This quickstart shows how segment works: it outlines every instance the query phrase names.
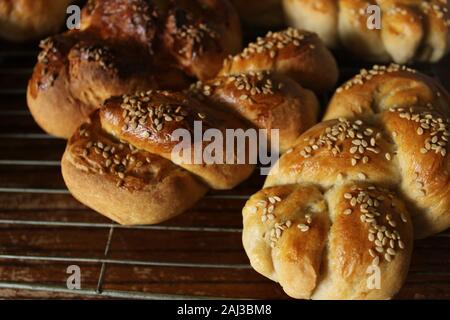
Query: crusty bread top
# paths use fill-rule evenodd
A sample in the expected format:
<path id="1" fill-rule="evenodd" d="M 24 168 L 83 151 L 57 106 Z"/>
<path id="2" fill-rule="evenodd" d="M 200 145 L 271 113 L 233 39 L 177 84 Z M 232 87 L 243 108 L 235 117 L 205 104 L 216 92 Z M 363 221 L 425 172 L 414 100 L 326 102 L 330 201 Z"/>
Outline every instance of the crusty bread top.
<path id="1" fill-rule="evenodd" d="M 265 37 L 259 37 L 256 41 L 249 44 L 240 54 L 227 58 L 219 75 L 230 75 L 248 72 L 249 71 L 273 71 L 287 75 L 297 81 L 303 86 L 316 92 L 322 92 L 331 89 L 337 81 L 338 73 L 336 62 L 331 54 L 316 34 L 291 28 L 277 32 L 268 32 Z"/>
<path id="2" fill-rule="evenodd" d="M 189 92 L 194 94 L 202 100 L 213 105 L 234 111 L 239 116 L 247 120 L 256 128 L 268 130 L 269 140 L 272 128 L 279 130 L 279 148 L 282 153 L 290 148 L 301 133 L 316 123 L 320 105 L 312 91 L 303 88 L 296 82 L 288 77 L 268 71 L 261 71 L 255 72 L 251 71 L 247 73 L 225 76 L 221 76 L 206 82 L 197 82 L 190 87 Z"/>
<path id="3" fill-rule="evenodd" d="M 406 1 L 398 0 L 381 0 L 373 1 L 351 0 L 283 0 L 284 9 L 288 24 L 294 27 L 311 31 L 318 33 L 328 46 L 335 47 L 342 45 L 349 51 L 366 61 L 406 63 L 414 61 L 437 62 L 450 50 L 450 2 L 446 0 L 410 0 Z M 381 18 L 381 28 L 369 29 L 367 24 L 377 21 L 373 19 L 373 12 L 368 12 L 369 5 L 377 5 L 380 10 Z"/>
<path id="4" fill-rule="evenodd" d="M 136 148 L 132 145 L 120 140 L 108 134 L 102 129 L 99 116 L 99 111 L 95 111 L 91 116 L 88 121 L 81 126 L 74 134 L 68 142 L 68 149 L 66 153 L 68 161 L 78 169 L 87 172 L 100 173 L 105 179 L 109 179 L 116 183 L 117 187 L 121 187 L 131 190 L 146 190 L 151 188 L 174 171 L 185 171 L 170 161 L 159 156 Z"/>
<path id="5" fill-rule="evenodd" d="M 101 110 L 100 115 L 103 127 L 108 131 L 119 137 L 132 140 L 134 145 L 151 152 L 160 153 L 170 152 L 179 141 L 171 141 L 172 133 L 178 129 L 186 129 L 194 138 L 194 121 L 201 121 L 203 132 L 208 129 L 215 128 L 225 133 L 225 129 L 247 128 L 246 124 L 231 114 L 208 106 L 202 102 L 181 92 L 160 91 L 154 90 L 130 95 L 125 95 L 108 99 Z"/>
<path id="6" fill-rule="evenodd" d="M 248 177 L 256 165 L 249 162 L 251 147 L 247 140 L 245 147 L 234 143 L 234 149 L 230 150 L 229 146 L 223 149 L 226 142 L 224 138 L 219 147 L 223 152 L 219 160 L 217 156 L 212 162 L 203 156 L 204 149 L 211 143 L 202 138 L 205 131 L 211 129 L 217 130 L 226 138 L 226 129 L 247 129 L 248 125 L 233 114 L 225 112 L 217 108 L 211 108 L 200 101 L 181 92 L 157 91 L 156 90 L 129 95 L 125 95 L 108 99 L 100 112 L 101 126 L 109 133 L 119 138 L 127 141 L 135 147 L 157 154 L 177 164 L 200 177 L 210 187 L 218 189 L 229 189 Z M 245 159 L 241 159 L 242 163 L 238 163 L 238 156 L 245 148 Z M 199 132 L 195 132 L 195 120 L 202 126 Z M 174 134 L 176 129 L 183 129 L 180 135 Z M 186 138 L 184 134 L 190 134 Z M 178 150 L 181 145 L 183 149 Z"/>
<path id="7" fill-rule="evenodd" d="M 333 186 L 336 181 L 345 180 L 371 181 L 373 183 L 399 189 L 410 211 L 416 226 L 415 237 L 420 238 L 442 231 L 450 226 L 450 187 L 449 178 L 450 166 L 448 144 L 450 133 L 450 99 L 448 94 L 432 79 L 413 70 L 395 65 L 387 67 L 378 66 L 371 70 L 365 70 L 338 89 L 331 101 L 324 121 L 305 132 L 291 152 L 287 152 L 280 160 L 273 173 L 267 177 L 266 186 L 270 186 L 288 183 L 314 183 L 326 188 Z"/>
<path id="8" fill-rule="evenodd" d="M 181 0 L 182 1 L 171 2 L 169 6 L 165 23 L 165 27 L 161 36 L 163 40 L 164 45 L 188 74 L 202 80 L 210 79 L 217 75 L 222 65 L 223 60 L 230 54 L 235 54 L 241 50 L 242 46 L 242 38 L 239 18 L 235 10 L 228 1 L 216 0 L 203 1 Z"/>
<path id="9" fill-rule="evenodd" d="M 341 184 L 337 183 L 333 188 L 323 191 L 318 186 L 310 184 L 287 184 L 265 188 L 252 196 L 243 209 L 244 223 L 243 243 L 252 265 L 257 271 L 282 285 L 287 294 L 295 298 L 310 299 L 389 299 L 399 290 L 406 276 L 413 243 L 412 236 L 412 224 L 406 208 L 393 191 L 364 182 L 350 182 Z M 368 271 L 371 266 L 379 268 L 381 275 L 381 287 L 371 289 L 368 285 Z"/>

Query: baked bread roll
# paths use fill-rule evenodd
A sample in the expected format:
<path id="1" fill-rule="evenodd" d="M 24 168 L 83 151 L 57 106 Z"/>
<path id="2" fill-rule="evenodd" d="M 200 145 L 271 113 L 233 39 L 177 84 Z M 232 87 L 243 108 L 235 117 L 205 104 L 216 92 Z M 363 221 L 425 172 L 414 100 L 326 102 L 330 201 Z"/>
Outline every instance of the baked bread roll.
<path id="1" fill-rule="evenodd" d="M 182 168 L 159 156 L 136 148 L 132 145 L 118 139 L 103 130 L 100 122 L 99 111 L 95 111 L 86 123 L 81 126 L 74 134 L 69 141 L 61 163 L 64 180 L 68 188 L 74 197 L 98 212 L 121 224 L 127 225 L 144 224 L 155 224 L 168 219 L 184 211 L 190 207 L 207 192 L 208 188 L 191 174 Z"/>
<path id="2" fill-rule="evenodd" d="M 72 33 L 51 37 L 41 43 L 41 52 L 28 85 L 27 98 L 29 108 L 36 122 L 47 132 L 57 137 L 68 138 L 87 117 L 93 111 L 107 98 L 124 93 L 155 88 L 172 88 L 177 89 L 185 87 L 189 83 L 183 73 L 175 68 L 161 64 L 157 57 L 149 54 L 145 49 L 138 46 L 111 44 L 86 37 L 81 40 L 78 34 Z"/>
<path id="3" fill-rule="evenodd" d="M 450 134 L 450 96 L 441 86 L 432 79 L 411 69 L 396 65 L 386 66 L 376 66 L 371 70 L 364 70 L 357 76 L 339 88 L 331 101 L 323 120 L 341 117 L 358 118 L 384 131 L 389 140 L 389 149 L 382 150 L 378 156 L 390 157 L 377 164 L 369 162 L 360 169 L 372 180 L 376 180 L 385 173 L 390 174 L 389 183 L 398 188 L 413 218 L 416 238 L 423 238 L 442 231 L 450 227 L 450 184 L 448 179 L 450 162 L 448 148 L 448 141 Z M 380 169 L 384 172 L 374 172 Z"/>
<path id="4" fill-rule="evenodd" d="M 281 0 L 232 0 L 232 2 L 236 8 L 243 24 L 250 28 L 271 28 L 283 26 L 285 25 L 285 20 Z"/>
<path id="5" fill-rule="evenodd" d="M 227 58 L 219 75 L 229 75 L 254 71 L 271 71 L 286 75 L 297 81 L 304 87 L 312 90 L 317 93 L 326 91 L 330 89 L 336 84 L 338 77 L 338 69 L 335 59 L 316 34 L 291 28 L 278 32 L 268 32 L 265 37 L 259 37 L 255 42 L 251 43 L 240 54 Z"/>
<path id="6" fill-rule="evenodd" d="M 450 227 L 450 200 L 448 147 L 450 102 L 450 95 L 434 80 L 411 69 L 397 65 L 376 66 L 371 70 L 364 70 L 337 90 L 331 101 L 323 122 L 316 125 L 299 137 L 294 147 L 283 155 L 267 177 L 263 190 L 252 196 L 243 209 L 244 222 L 243 243 L 252 265 L 257 271 L 282 285 L 287 294 L 296 298 L 329 299 L 390 299 L 400 288 L 406 276 L 413 242 L 413 225 L 415 238 L 422 238 Z M 382 281 L 378 290 L 367 285 L 370 275 L 368 269 L 373 263 L 380 269 Z"/>
<path id="7" fill-rule="evenodd" d="M 413 243 L 412 234 L 412 224 L 405 206 L 394 191 L 359 180 L 341 179 L 336 181 L 331 188 L 318 180 L 313 184 L 299 182 L 290 184 L 292 179 L 283 182 L 279 177 L 277 186 L 269 181 L 264 188 L 249 199 L 243 210 L 243 244 L 252 266 L 259 273 L 280 284 L 289 296 L 300 299 L 389 299 L 400 289 L 407 275 Z M 293 151 L 289 156 L 299 157 Z"/>
<path id="8" fill-rule="evenodd" d="M 373 61 L 393 61 L 399 63 L 405 63 L 414 61 L 435 62 L 439 60 L 450 50 L 450 3 L 446 0 L 432 0 L 428 1 L 416 0 L 410 1 L 388 0 L 369 1 L 361 0 L 282 0 L 289 25 L 299 28 L 316 32 L 330 48 L 341 45 L 354 54 L 366 60 Z M 367 25 L 369 17 L 366 11 L 368 6 L 376 4 L 381 8 L 381 29 L 370 30 Z"/>
<path id="9" fill-rule="evenodd" d="M 73 0 L 0 0 L 0 37 L 10 41 L 19 42 L 41 38 L 47 35 L 57 32 L 63 25 L 66 15 L 67 8 Z"/>
<path id="10" fill-rule="evenodd" d="M 68 138 L 87 116 L 109 97 L 135 91 L 146 91 L 152 89 L 171 89 L 176 90 L 188 87 L 189 83 L 188 76 L 208 77 L 218 72 L 222 65 L 223 58 L 239 50 L 241 37 L 237 15 L 227 0 L 216 0 L 204 3 L 200 0 L 191 3 L 192 12 L 187 10 L 183 2 L 167 2 L 168 7 L 160 13 L 157 7 L 144 0 L 127 1 L 123 0 L 92 0 L 83 8 L 81 30 L 74 30 L 48 39 L 41 44 L 42 50 L 28 86 L 28 105 L 36 121 L 46 132 L 59 137 Z M 212 14 L 218 7 L 228 19 L 218 20 L 217 14 Z M 168 22 L 175 13 L 177 18 L 177 29 Z M 212 31 L 213 35 L 203 32 L 205 28 Z M 173 43 L 166 39 L 172 37 Z"/>
<path id="11" fill-rule="evenodd" d="M 229 164 L 223 158 L 223 163 L 206 163 L 203 158 L 196 162 L 195 148 L 201 148 L 206 142 L 195 140 L 194 121 L 202 121 L 202 134 L 209 128 L 220 130 L 225 137 L 225 129 L 241 128 L 246 129 L 246 124 L 232 114 L 208 107 L 203 103 L 181 92 L 149 91 L 129 95 L 125 95 L 108 99 L 102 108 L 91 116 L 90 122 L 82 125 L 69 141 L 62 162 L 62 174 L 70 192 L 81 202 L 121 224 L 152 224 L 166 220 L 184 211 L 195 203 L 209 188 L 220 189 L 230 189 L 247 178 L 256 166 L 252 164 L 237 164 L 236 158 L 232 159 L 235 163 Z M 182 141 L 184 148 L 192 153 L 187 158 L 174 150 L 181 142 L 172 139 L 177 129 L 184 129 L 191 134 L 191 141 Z M 224 157 L 230 156 L 224 152 Z"/>
<path id="12" fill-rule="evenodd" d="M 191 86 L 189 91 L 197 97 L 211 105 L 234 111 L 239 116 L 247 120 L 253 128 L 266 129 L 269 143 L 273 128 L 279 131 L 279 151 L 283 153 L 292 147 L 298 137 L 305 131 L 317 122 L 319 103 L 315 95 L 312 91 L 303 88 L 295 81 L 285 76 L 266 71 L 251 72 L 226 76 L 222 76 L 206 82 L 199 82 Z"/>
<path id="13" fill-rule="evenodd" d="M 331 101 L 323 122 L 311 128 L 301 136 L 293 151 L 280 159 L 277 169 L 267 178 L 266 185 L 278 185 L 282 183 L 318 183 L 330 187 L 338 180 L 365 180 L 375 184 L 398 189 L 398 195 L 407 205 L 415 226 L 415 238 L 422 238 L 444 230 L 450 226 L 449 201 L 450 186 L 447 179 L 449 162 L 448 149 L 450 97 L 447 92 L 432 79 L 413 70 L 396 65 L 386 66 L 375 66 L 373 70 L 365 70 L 338 89 Z"/>

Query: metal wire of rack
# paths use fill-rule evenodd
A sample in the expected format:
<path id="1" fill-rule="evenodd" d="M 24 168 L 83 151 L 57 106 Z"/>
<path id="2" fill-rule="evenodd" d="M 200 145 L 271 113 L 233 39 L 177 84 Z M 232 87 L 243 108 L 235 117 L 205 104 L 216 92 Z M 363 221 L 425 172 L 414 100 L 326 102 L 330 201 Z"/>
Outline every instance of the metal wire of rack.
<path id="1" fill-rule="evenodd" d="M 256 274 L 251 268 L 240 244 L 241 221 L 240 208 L 251 193 L 257 190 L 262 181 L 260 177 L 253 178 L 235 191 L 209 193 L 193 210 L 163 225 L 126 227 L 112 223 L 79 204 L 72 198 L 59 177 L 59 159 L 65 142 L 45 134 L 36 127 L 26 106 L 25 97 L 26 81 L 31 73 L 37 52 L 34 47 L 14 48 L 0 44 L 0 151 L 0 191 L 0 297 L 63 297 L 150 299 L 252 298 L 287 298 L 278 285 Z M 410 279 L 399 296 L 405 298 L 423 298 L 427 297 L 450 298 L 450 233 L 448 231 L 419 243 L 410 273 Z M 82 290 L 69 290 L 66 285 L 66 265 L 79 264 L 88 270 Z M 341 69 L 343 80 L 355 74 L 361 65 L 352 64 Z M 450 87 L 450 83 L 440 78 L 440 66 L 426 67 L 420 69 L 437 78 Z M 153 246 L 148 244 L 155 239 L 165 243 Z M 177 243 L 164 250 L 169 241 Z"/>

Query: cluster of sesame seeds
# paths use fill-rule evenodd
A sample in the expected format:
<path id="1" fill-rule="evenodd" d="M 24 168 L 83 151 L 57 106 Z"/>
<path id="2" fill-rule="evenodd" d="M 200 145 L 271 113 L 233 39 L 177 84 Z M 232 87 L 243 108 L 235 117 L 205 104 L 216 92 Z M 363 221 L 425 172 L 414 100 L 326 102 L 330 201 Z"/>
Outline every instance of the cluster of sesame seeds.
<path id="1" fill-rule="evenodd" d="M 140 25 L 142 22 L 146 24 L 152 20 L 152 17 L 155 18 L 157 17 L 157 13 L 156 10 L 152 10 L 152 7 L 147 3 L 149 2 L 138 0 L 134 0 L 134 3 L 131 4 L 131 8 L 134 14 L 131 20 L 135 24 Z M 142 21 L 139 20 L 142 19 Z"/>
<path id="2" fill-rule="evenodd" d="M 179 38 L 184 39 L 191 41 L 195 44 L 198 49 L 200 53 L 204 50 L 203 43 L 206 38 L 214 39 L 218 38 L 218 33 L 209 26 L 204 23 L 201 23 L 197 25 L 187 24 L 189 25 L 184 25 L 178 30 L 176 34 Z M 177 52 L 182 55 L 188 53 L 189 48 L 185 46 L 181 49 Z"/>
<path id="3" fill-rule="evenodd" d="M 243 101 L 248 100 L 250 101 L 253 96 L 260 95 L 271 95 L 275 94 L 276 90 L 281 90 L 283 87 L 283 83 L 275 83 L 270 77 L 271 72 L 265 71 L 249 71 L 251 72 L 230 75 L 225 78 L 219 78 L 206 84 L 200 81 L 197 82 L 191 85 L 189 89 L 190 92 L 196 94 L 198 98 L 202 98 L 202 96 L 211 96 L 215 89 L 219 87 L 222 87 L 227 84 L 232 84 L 234 88 L 239 91 L 239 100 Z"/>
<path id="4" fill-rule="evenodd" d="M 402 107 L 397 108 L 391 107 L 389 111 L 398 113 L 400 118 L 415 122 L 419 125 L 415 132 L 420 136 L 424 135 L 428 135 L 423 146 L 420 150 L 421 154 L 426 154 L 429 152 L 434 152 L 435 154 L 439 154 L 444 158 L 447 154 L 448 140 L 450 136 L 449 125 L 449 119 L 445 119 L 442 117 L 434 115 L 432 112 L 428 111 L 417 112 L 413 107 L 406 108 Z"/>
<path id="5" fill-rule="evenodd" d="M 352 154 L 351 163 L 352 166 L 356 166 L 360 161 L 364 164 L 367 164 L 370 160 L 371 154 L 379 154 L 381 151 L 376 142 L 382 137 L 381 132 L 375 132 L 371 127 L 365 127 L 363 121 L 361 120 L 350 121 L 344 118 L 339 118 L 337 123 L 326 128 L 324 132 L 317 138 L 304 137 L 304 141 L 308 141 L 308 145 L 300 151 L 300 155 L 305 158 L 311 157 L 313 152 L 324 147 L 331 151 L 334 156 L 336 156 L 345 150 L 340 146 L 344 140 L 351 139 L 351 145 L 349 149 L 350 154 Z M 388 160 L 392 159 L 391 153 L 386 153 L 384 157 Z M 359 178 L 364 179 L 366 178 L 364 174 L 360 172 Z"/>
<path id="6" fill-rule="evenodd" d="M 123 132 L 129 129 L 135 130 L 139 125 L 144 125 L 150 122 L 150 126 L 153 131 L 158 132 L 164 128 L 165 123 L 172 122 L 178 122 L 183 121 L 188 114 L 184 106 L 180 104 L 158 103 L 152 103 L 152 97 L 153 91 L 148 91 L 135 94 L 136 95 L 123 95 L 122 100 L 121 107 L 123 111 L 122 115 L 125 123 L 122 128 Z M 202 120 L 206 118 L 206 115 L 202 113 L 197 113 L 198 118 Z M 146 130 L 143 134 L 144 139 L 150 137 L 150 132 Z"/>
<path id="7" fill-rule="evenodd" d="M 450 21 L 448 5 L 448 1 L 446 0 L 440 0 L 440 3 L 431 3 L 427 1 L 422 1 L 421 3 L 421 7 L 424 13 L 428 14 L 432 13 L 439 19 L 443 20 L 445 25 L 445 26 L 449 27 L 450 25 Z"/>
<path id="8" fill-rule="evenodd" d="M 404 16 L 408 14 L 408 10 L 405 9 L 405 8 L 394 6 L 395 7 L 390 7 L 386 12 L 387 15 L 397 15 L 399 14 Z"/>
<path id="9" fill-rule="evenodd" d="M 264 95 L 273 95 L 275 88 L 281 89 L 283 84 L 279 83 L 276 87 L 271 78 L 269 77 L 270 73 L 268 72 L 255 72 L 251 71 L 245 75 L 244 73 L 231 76 L 228 78 L 228 82 L 232 83 L 237 90 L 242 91 L 242 93 L 240 96 L 240 100 L 248 100 L 253 96 L 261 94 Z"/>
<path id="10" fill-rule="evenodd" d="M 305 223 L 301 223 L 297 225 L 297 228 L 302 232 L 307 232 L 310 228 L 310 226 L 312 222 L 312 214 L 310 212 L 306 212 L 308 213 L 305 213 Z"/>
<path id="11" fill-rule="evenodd" d="M 43 50 L 39 53 L 38 57 L 38 61 L 43 64 L 46 65 L 50 62 L 49 59 L 49 54 L 52 53 L 54 54 L 57 53 L 57 48 L 56 50 L 55 44 L 52 38 L 50 37 L 45 39 L 40 42 L 39 47 Z"/>
<path id="12" fill-rule="evenodd" d="M 352 214 L 355 208 L 359 208 L 361 222 L 368 224 L 368 240 L 373 243 L 373 247 L 369 249 L 369 254 L 373 259 L 373 264 L 378 264 L 380 260 L 379 254 L 387 261 L 390 262 L 396 254 L 397 249 L 403 250 L 405 246 L 397 229 L 397 225 L 390 213 L 380 213 L 380 207 L 382 203 L 390 202 L 390 206 L 394 211 L 395 205 L 392 199 L 396 196 L 385 189 L 378 188 L 371 186 L 365 189 L 352 186 L 351 191 L 344 194 L 344 199 L 346 199 L 349 205 L 342 213 L 347 216 Z M 401 212 L 400 217 L 403 223 L 407 223 L 407 217 Z M 375 191 L 383 192 L 388 195 L 374 195 Z M 384 218 L 386 223 L 379 222 Z"/>
<path id="13" fill-rule="evenodd" d="M 418 195 L 422 197 L 426 196 L 426 191 L 424 182 L 419 179 L 420 175 L 419 172 L 415 172 L 413 175 L 414 186 L 416 187 Z"/>
<path id="14" fill-rule="evenodd" d="M 235 60 L 246 59 L 250 57 L 256 53 L 268 53 L 271 58 L 275 58 L 277 51 L 282 49 L 288 46 L 292 45 L 296 47 L 300 47 L 302 42 L 313 34 L 310 33 L 302 32 L 297 29 L 291 28 L 286 29 L 286 30 L 278 32 L 268 32 L 265 37 L 258 37 L 256 42 L 251 43 L 238 55 L 233 57 L 229 57 L 225 62 L 226 63 L 230 60 Z M 309 44 L 310 50 L 315 48 L 313 44 Z"/>
<path id="15" fill-rule="evenodd" d="M 255 213 L 259 210 L 261 211 L 261 220 L 264 224 L 267 221 L 271 221 L 275 219 L 274 210 L 277 203 L 281 202 L 281 198 L 277 196 L 268 196 L 267 199 L 264 199 L 257 201 L 256 206 L 250 208 L 250 212 Z"/>
<path id="16" fill-rule="evenodd" d="M 108 47 L 100 45 L 91 45 L 89 46 L 81 46 L 80 50 L 81 58 L 91 62 L 93 61 L 97 63 L 105 70 L 114 70 L 114 56 L 112 52 Z"/>
<path id="17" fill-rule="evenodd" d="M 205 96 L 210 96 L 212 95 L 212 91 L 217 87 L 222 85 L 223 81 L 219 80 L 221 79 L 217 79 L 212 83 L 210 83 L 206 84 L 201 81 L 198 81 L 192 84 L 189 88 L 188 92 L 196 95 L 196 97 L 202 100 Z"/>
<path id="18" fill-rule="evenodd" d="M 145 162 L 138 160 L 136 154 L 140 151 L 131 145 L 121 142 L 115 145 L 99 140 L 95 141 L 89 140 L 84 144 L 82 154 L 85 157 L 89 157 L 91 154 L 95 154 L 102 159 L 99 164 L 101 168 L 94 168 L 95 171 L 101 174 L 105 174 L 107 172 L 114 174 L 117 178 L 116 187 L 123 187 L 126 178 L 126 174 L 132 167 L 139 168 L 143 166 Z M 89 131 L 81 128 L 80 133 L 80 137 L 89 137 L 90 135 Z M 148 158 L 145 160 L 148 164 L 152 161 Z"/>
<path id="19" fill-rule="evenodd" d="M 416 71 L 407 67 L 396 64 L 391 64 L 388 66 L 384 66 L 374 65 L 371 70 L 361 69 L 360 73 L 348 81 L 343 85 L 336 90 L 337 93 L 347 90 L 351 89 L 353 86 L 362 85 L 367 81 L 371 80 L 373 77 L 389 73 L 401 71 L 405 71 L 415 73 Z"/>
<path id="20" fill-rule="evenodd" d="M 55 45 L 55 43 L 51 37 L 45 39 L 40 42 L 40 48 L 42 49 L 38 56 L 38 62 L 44 66 L 41 69 L 41 77 L 46 77 L 45 83 L 39 82 L 39 87 L 42 88 L 46 85 L 52 86 L 58 75 L 57 73 L 49 73 L 50 68 L 49 67 L 51 60 L 55 59 L 54 57 L 58 54 L 58 50 Z"/>
<path id="21" fill-rule="evenodd" d="M 367 15 L 366 8 L 364 7 L 362 7 L 358 9 L 353 8 L 349 9 L 349 13 L 355 16 L 365 16 Z"/>
<path id="22" fill-rule="evenodd" d="M 420 8 L 424 14 L 433 14 L 439 19 L 443 20 L 446 27 L 450 26 L 450 20 L 448 15 L 449 11 L 447 5 L 448 5 L 447 0 L 441 0 L 440 3 L 430 3 L 430 1 L 420 1 Z M 407 16 L 410 11 L 404 7 L 394 6 L 388 8 L 385 12 L 385 14 L 390 15 L 400 15 Z M 368 15 L 365 7 L 362 7 L 358 9 L 349 9 L 350 14 L 355 15 L 364 16 Z M 415 16 L 412 14 L 410 20 L 413 21 L 415 20 Z M 423 16 L 418 18 L 423 19 Z M 415 11 L 415 8 L 412 9 Z"/>
<path id="23" fill-rule="evenodd" d="M 274 223 L 274 225 L 271 229 L 269 234 L 270 238 L 270 243 L 271 249 L 275 247 L 277 242 L 281 237 L 284 231 L 292 226 L 292 222 L 290 220 L 286 220 L 288 221 Z"/>

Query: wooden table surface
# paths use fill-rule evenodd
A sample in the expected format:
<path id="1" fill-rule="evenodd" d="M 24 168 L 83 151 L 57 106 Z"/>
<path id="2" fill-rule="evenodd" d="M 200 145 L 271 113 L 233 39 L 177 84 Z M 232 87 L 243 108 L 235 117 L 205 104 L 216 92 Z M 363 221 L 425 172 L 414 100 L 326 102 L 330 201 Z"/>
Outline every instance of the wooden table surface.
<path id="1" fill-rule="evenodd" d="M 47 135 L 36 125 L 27 109 L 25 91 L 38 52 L 36 45 L 15 45 L 0 43 L 0 298 L 150 298 L 207 297 L 288 299 L 280 287 L 252 270 L 241 243 L 241 210 L 247 198 L 262 186 L 263 177 L 256 175 L 232 191 L 211 192 L 192 209 L 176 218 L 157 226 L 125 227 L 117 225 L 79 203 L 68 193 L 60 173 L 60 159 L 66 142 Z M 428 239 L 416 242 L 410 271 L 405 285 L 398 295 L 399 299 L 450 299 L 450 230 Z M 422 65 L 419 69 L 438 78 L 450 91 L 450 58 L 437 65 Z M 81 268 L 81 290 L 67 290 L 67 267 L 76 264 Z M 356 62 L 348 63 L 341 57 L 340 62 L 343 81 L 355 74 L 362 64 Z"/>

